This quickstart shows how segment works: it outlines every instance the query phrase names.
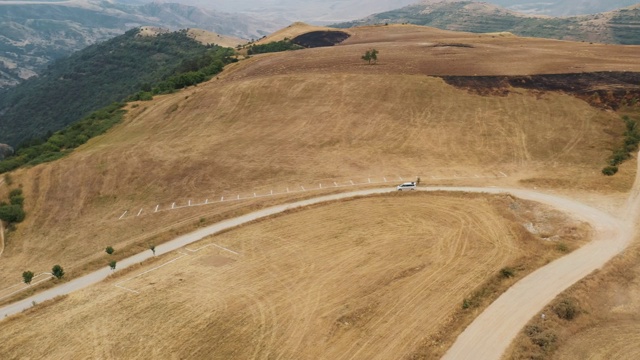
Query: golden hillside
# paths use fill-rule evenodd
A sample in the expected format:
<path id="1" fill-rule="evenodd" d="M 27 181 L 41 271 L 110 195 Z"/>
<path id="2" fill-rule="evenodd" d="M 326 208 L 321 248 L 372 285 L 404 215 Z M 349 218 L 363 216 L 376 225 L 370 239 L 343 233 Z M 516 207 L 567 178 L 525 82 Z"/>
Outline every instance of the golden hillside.
<path id="1" fill-rule="evenodd" d="M 522 74 L 575 71 L 577 66 L 584 71 L 638 69 L 634 48 L 448 32 L 413 26 L 355 28 L 353 36 L 340 46 L 257 56 L 230 67 L 219 78 L 181 92 L 133 105 L 125 121 L 100 138 L 96 138 L 65 159 L 14 173 L 15 182 L 24 185 L 28 218 L 9 238 L 0 267 L 8 276 L 0 280 L 4 286 L 16 282 L 25 266 L 39 272 L 48 270 L 55 263 L 65 264 L 71 274 L 81 272 L 91 261 L 103 266 L 104 247 L 147 246 L 150 235 L 171 236 L 170 228 L 209 221 L 265 203 L 262 199 L 203 207 L 151 214 L 153 207 L 239 194 L 247 195 L 273 189 L 377 176 L 420 176 L 424 179 L 448 177 L 453 180 L 456 175 L 510 174 L 503 182 L 514 184 L 523 179 L 533 186 L 556 186 L 607 191 L 628 189 L 635 173 L 632 165 L 613 178 L 603 178 L 599 172 L 624 130 L 617 114 L 599 110 L 569 95 L 515 89 L 508 96 L 482 96 L 447 85 L 433 74 Z M 378 65 L 368 66 L 359 59 L 363 51 L 373 46 L 381 52 Z M 125 209 L 134 214 L 144 208 L 143 216 L 117 221 Z M 434 46 L 434 44 L 469 43 L 472 47 Z M 269 201 L 286 201 L 284 196 Z"/>

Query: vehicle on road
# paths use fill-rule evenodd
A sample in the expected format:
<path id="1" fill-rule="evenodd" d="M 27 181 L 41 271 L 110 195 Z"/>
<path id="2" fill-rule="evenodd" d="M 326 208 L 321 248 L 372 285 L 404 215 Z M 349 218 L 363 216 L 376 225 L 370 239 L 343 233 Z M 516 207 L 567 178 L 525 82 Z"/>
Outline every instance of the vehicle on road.
<path id="1" fill-rule="evenodd" d="M 416 186 L 417 187 L 415 182 L 407 182 L 397 186 L 397 190 L 399 191 L 408 190 L 416 190 Z"/>

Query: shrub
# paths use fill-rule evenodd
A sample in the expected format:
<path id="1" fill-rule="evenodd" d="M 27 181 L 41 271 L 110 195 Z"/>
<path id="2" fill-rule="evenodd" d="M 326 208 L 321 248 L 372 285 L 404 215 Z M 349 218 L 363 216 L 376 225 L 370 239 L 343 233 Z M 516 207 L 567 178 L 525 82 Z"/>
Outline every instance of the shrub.
<path id="1" fill-rule="evenodd" d="M 466 298 L 463 301 L 462 307 L 463 309 L 467 309 L 471 307 L 472 305 L 472 303 L 470 299 Z"/>
<path id="2" fill-rule="evenodd" d="M 9 194 L 9 197 L 20 196 L 24 193 L 23 192 L 22 189 L 18 188 L 11 190 Z"/>
<path id="3" fill-rule="evenodd" d="M 21 195 L 17 195 L 15 196 L 11 196 L 10 199 L 10 204 L 13 205 L 17 205 L 22 206 L 24 202 L 24 197 Z"/>
<path id="4" fill-rule="evenodd" d="M 109 267 L 112 269 L 110 270 L 115 270 L 116 266 L 116 261 L 112 261 L 110 262 L 109 263 Z"/>
<path id="5" fill-rule="evenodd" d="M 34 273 L 30 271 L 26 271 L 22 273 L 23 281 L 26 284 L 30 284 L 34 276 Z"/>
<path id="6" fill-rule="evenodd" d="M 26 215 L 21 205 L 5 205 L 0 207 L 0 219 L 10 223 L 18 223 L 23 221 Z"/>
<path id="7" fill-rule="evenodd" d="M 570 299 L 564 299 L 553 306 L 553 310 L 559 318 L 566 320 L 572 320 L 578 315 L 579 311 L 578 307 L 574 300 Z"/>
<path id="8" fill-rule="evenodd" d="M 112 255 L 114 252 L 114 248 L 110 246 L 107 246 L 105 250 L 107 254 Z"/>
<path id="9" fill-rule="evenodd" d="M 602 173 L 607 176 L 611 176 L 615 175 L 618 171 L 618 167 L 616 166 L 608 166 L 602 169 Z"/>
<path id="10" fill-rule="evenodd" d="M 514 276 L 515 274 L 515 270 L 511 268 L 507 267 L 506 267 L 502 269 L 501 268 L 500 273 L 501 277 L 506 278 L 510 278 Z"/>
<path id="11" fill-rule="evenodd" d="M 556 245 L 556 249 L 561 252 L 565 253 L 569 251 L 569 250 L 568 246 L 564 243 L 561 242 Z"/>
<path id="12" fill-rule="evenodd" d="M 54 265 L 52 269 L 52 275 L 56 277 L 57 279 L 61 279 L 63 277 L 65 273 L 63 269 L 60 265 Z"/>
<path id="13" fill-rule="evenodd" d="M 545 331 L 534 335 L 530 337 L 531 341 L 546 352 L 549 351 L 557 339 L 557 336 L 553 333 L 549 331 Z"/>

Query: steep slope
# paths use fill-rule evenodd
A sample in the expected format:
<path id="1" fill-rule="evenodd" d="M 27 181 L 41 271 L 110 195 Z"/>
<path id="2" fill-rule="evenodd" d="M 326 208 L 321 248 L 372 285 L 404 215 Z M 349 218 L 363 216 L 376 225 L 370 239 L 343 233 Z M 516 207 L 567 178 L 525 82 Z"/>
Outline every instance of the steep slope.
<path id="1" fill-rule="evenodd" d="M 239 14 L 229 14 L 211 10 L 204 10 L 183 5 L 166 3 L 155 3 L 138 6 L 92 0 L 90 1 L 75 1 L 47 4 L 41 3 L 37 4 L 6 2 L 0 2 L 0 90 L 13 86 L 30 77 L 34 76 L 54 60 L 66 56 L 91 44 L 109 39 L 137 26 L 157 26 L 171 29 L 198 28 L 243 39 L 258 38 L 276 30 L 279 26 Z"/>
<path id="2" fill-rule="evenodd" d="M 507 32 L 522 36 L 549 38 L 567 40 L 622 44 L 640 44 L 640 6 L 635 6 L 615 11 L 595 15 L 557 18 L 533 16 L 515 12 L 486 3 L 460 0 L 428 1 L 387 12 L 372 15 L 363 19 L 335 25 L 342 28 L 365 25 L 392 23 L 407 23 L 437 27 L 442 29 L 480 33 Z"/>
<path id="3" fill-rule="evenodd" d="M 49 133 L 54 132 L 100 108 L 116 101 L 121 101 L 128 96 L 159 82 L 183 68 L 190 70 L 191 63 L 208 53 L 216 51 L 217 47 L 208 47 L 192 38 L 196 35 L 185 31 L 160 33 L 155 36 L 139 36 L 139 29 L 133 29 L 125 34 L 99 44 L 93 45 L 53 64 L 39 77 L 27 81 L 18 86 L 8 90 L 0 100 L 0 141 L 15 146 L 26 140 L 42 137 Z M 140 32 L 149 35 L 155 34 L 147 30 Z"/>

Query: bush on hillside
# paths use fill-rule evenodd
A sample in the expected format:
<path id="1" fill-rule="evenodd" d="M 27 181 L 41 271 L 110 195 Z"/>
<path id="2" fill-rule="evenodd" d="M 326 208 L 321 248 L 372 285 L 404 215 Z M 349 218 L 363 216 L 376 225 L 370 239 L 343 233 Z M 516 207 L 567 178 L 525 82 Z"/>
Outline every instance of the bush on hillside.
<path id="1" fill-rule="evenodd" d="M 279 52 L 291 50 L 297 50 L 304 49 L 304 47 L 293 43 L 287 39 L 283 39 L 285 40 L 259 45 L 252 45 L 248 50 L 248 55 L 267 53 Z"/>
<path id="2" fill-rule="evenodd" d="M 0 208 L 0 220 L 2 220 L 11 223 L 18 223 L 23 221 L 26 215 L 21 205 L 2 205 Z"/>
<path id="3" fill-rule="evenodd" d="M 616 166 L 608 166 L 602 169 L 602 173 L 607 176 L 611 176 L 615 175 L 618 171 L 618 167 Z"/>

